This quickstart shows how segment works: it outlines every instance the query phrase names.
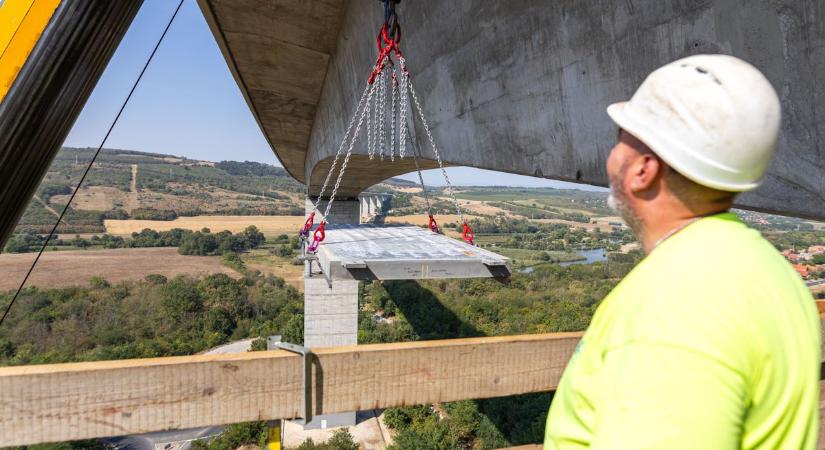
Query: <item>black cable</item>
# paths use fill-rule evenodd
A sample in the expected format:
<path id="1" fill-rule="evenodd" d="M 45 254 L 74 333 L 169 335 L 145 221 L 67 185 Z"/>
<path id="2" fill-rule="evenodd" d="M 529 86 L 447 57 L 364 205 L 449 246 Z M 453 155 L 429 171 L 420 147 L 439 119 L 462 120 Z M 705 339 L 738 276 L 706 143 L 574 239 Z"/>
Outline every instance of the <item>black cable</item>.
<path id="1" fill-rule="evenodd" d="M 159 47 L 171 26 L 182 5 L 185 0 L 180 1 L 146 62 L 114 119 L 99 146 L 85 170 L 81 178 L 46 239 L 12 299 L 7 306 L 0 320 L 0 327 L 2 325 L 32 272 L 46 248 L 51 239 L 53 238 L 57 228 L 61 222 L 69 207 L 86 178 L 90 170 L 118 121 Z"/>

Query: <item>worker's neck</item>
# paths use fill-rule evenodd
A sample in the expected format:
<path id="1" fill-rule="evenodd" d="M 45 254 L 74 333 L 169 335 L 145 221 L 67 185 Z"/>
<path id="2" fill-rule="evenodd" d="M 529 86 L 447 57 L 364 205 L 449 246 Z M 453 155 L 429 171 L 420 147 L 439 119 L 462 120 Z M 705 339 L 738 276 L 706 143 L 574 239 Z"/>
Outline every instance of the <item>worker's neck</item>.
<path id="1" fill-rule="evenodd" d="M 659 205 L 651 204 L 639 212 L 641 223 L 641 230 L 636 230 L 645 254 L 649 254 L 658 245 L 698 219 L 723 212 L 729 209 L 731 205 L 707 205 L 706 207 L 690 209 L 679 203 L 675 204 Z"/>

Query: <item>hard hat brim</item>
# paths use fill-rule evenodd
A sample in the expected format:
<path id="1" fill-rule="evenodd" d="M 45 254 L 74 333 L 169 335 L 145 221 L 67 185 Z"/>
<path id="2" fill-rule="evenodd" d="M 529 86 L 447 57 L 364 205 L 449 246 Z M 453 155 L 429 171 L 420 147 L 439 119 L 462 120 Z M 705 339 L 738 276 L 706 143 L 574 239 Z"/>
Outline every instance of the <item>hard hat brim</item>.
<path id="1" fill-rule="evenodd" d="M 742 192 L 752 190 L 759 186 L 760 182 L 730 184 L 708 179 L 700 175 L 698 170 L 691 170 L 691 167 L 696 165 L 697 161 L 690 161 L 688 155 L 671 155 L 682 145 L 674 142 L 670 142 L 666 137 L 633 119 L 625 110 L 629 102 L 618 102 L 608 106 L 607 113 L 617 126 L 626 131 L 644 143 L 659 157 L 680 174 L 701 185 L 715 189 L 732 192 Z"/>

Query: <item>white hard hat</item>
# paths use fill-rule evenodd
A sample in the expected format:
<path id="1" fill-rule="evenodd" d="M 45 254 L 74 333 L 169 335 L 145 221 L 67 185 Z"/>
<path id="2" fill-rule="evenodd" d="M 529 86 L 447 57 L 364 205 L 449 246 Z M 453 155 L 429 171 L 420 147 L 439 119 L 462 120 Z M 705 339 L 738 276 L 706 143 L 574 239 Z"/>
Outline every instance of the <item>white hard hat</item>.
<path id="1" fill-rule="evenodd" d="M 643 142 L 677 172 L 699 184 L 720 190 L 739 192 L 756 188 L 767 170 L 776 146 L 781 116 L 779 99 L 775 90 L 758 69 L 735 57 L 723 55 L 697 55 L 675 61 L 652 72 L 641 85 L 629 101 L 609 105 L 607 112 L 617 125 Z"/>

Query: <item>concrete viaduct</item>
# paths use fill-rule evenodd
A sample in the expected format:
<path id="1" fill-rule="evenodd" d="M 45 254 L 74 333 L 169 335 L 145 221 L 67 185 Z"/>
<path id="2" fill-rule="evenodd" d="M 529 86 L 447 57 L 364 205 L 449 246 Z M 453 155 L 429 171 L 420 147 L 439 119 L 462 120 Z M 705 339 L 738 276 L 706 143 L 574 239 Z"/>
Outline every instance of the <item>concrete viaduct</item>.
<path id="1" fill-rule="evenodd" d="M 607 181 L 603 164 L 617 131 L 603 110 L 609 103 L 627 99 L 649 71 L 673 59 L 696 53 L 726 53 L 741 57 L 761 68 L 782 97 L 783 122 L 778 155 L 760 190 L 740 196 L 739 207 L 825 220 L 825 84 L 817 81 L 825 71 L 825 5 L 815 0 L 740 0 L 686 1 L 680 0 L 566 1 L 406 0 L 397 7 L 404 34 L 402 47 L 434 134 L 446 163 L 604 186 Z M 310 183 L 309 194 L 317 193 L 354 110 L 376 52 L 373 40 L 383 19 L 381 4 L 374 0 L 282 0 L 267 2 L 248 0 L 198 0 L 254 116 L 283 165 L 299 182 Z M 364 189 L 386 178 L 416 170 L 411 159 L 393 162 L 368 161 L 365 146 L 356 147 L 340 192 L 353 200 Z M 425 157 L 433 157 L 421 136 L 416 137 Z M 434 168 L 432 159 L 422 165 Z"/>

